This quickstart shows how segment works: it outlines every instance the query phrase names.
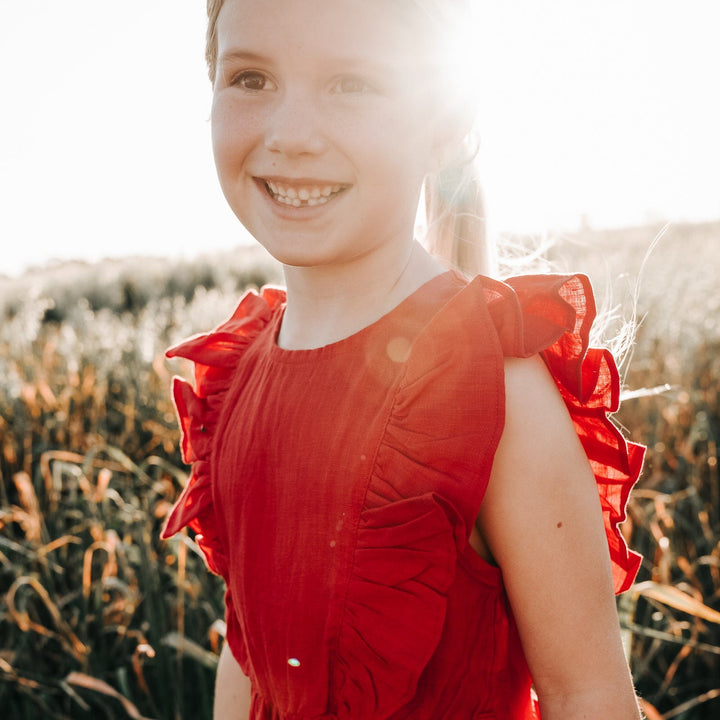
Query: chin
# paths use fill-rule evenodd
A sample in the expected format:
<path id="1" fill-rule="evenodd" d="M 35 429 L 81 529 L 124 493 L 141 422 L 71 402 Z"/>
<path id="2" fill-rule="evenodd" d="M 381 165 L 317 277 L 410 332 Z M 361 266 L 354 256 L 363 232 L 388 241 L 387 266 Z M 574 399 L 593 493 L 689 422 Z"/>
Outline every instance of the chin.
<path id="1" fill-rule="evenodd" d="M 328 252 L 323 252 L 303 246 L 302 241 L 298 242 L 294 242 L 292 247 L 288 247 L 287 243 L 280 243 L 255 236 L 257 240 L 274 259 L 283 265 L 288 267 L 309 268 L 333 264 L 333 258 L 329 257 Z"/>
<path id="2" fill-rule="evenodd" d="M 302 233 L 289 233 L 281 237 L 262 232 L 256 233 L 248 228 L 255 239 L 272 257 L 285 266 L 303 268 L 309 268 L 344 264 L 351 261 L 358 254 L 339 247 L 335 247 L 327 236 L 319 238 L 317 233 L 310 233 L 308 237 L 304 237 Z"/>

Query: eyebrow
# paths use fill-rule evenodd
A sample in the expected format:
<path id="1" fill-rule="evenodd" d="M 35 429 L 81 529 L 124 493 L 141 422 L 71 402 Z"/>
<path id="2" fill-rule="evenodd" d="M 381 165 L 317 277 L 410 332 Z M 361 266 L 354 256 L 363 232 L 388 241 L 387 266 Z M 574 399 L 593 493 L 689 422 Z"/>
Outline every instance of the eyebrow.
<path id="1" fill-rule="evenodd" d="M 240 60 L 261 63 L 270 63 L 270 57 L 261 54 L 246 50 L 240 49 L 233 49 L 225 52 L 220 55 L 219 60 L 220 64 L 230 61 L 235 61 Z"/>

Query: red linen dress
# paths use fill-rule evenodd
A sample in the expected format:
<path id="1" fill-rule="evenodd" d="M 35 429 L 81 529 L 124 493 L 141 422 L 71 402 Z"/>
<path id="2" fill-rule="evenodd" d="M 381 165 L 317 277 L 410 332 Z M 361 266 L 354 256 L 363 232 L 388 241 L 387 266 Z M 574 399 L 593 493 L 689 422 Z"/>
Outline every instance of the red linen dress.
<path id="1" fill-rule="evenodd" d="M 384 317 L 351 337 L 318 349 L 290 351 L 277 347 L 276 338 L 284 307 L 284 293 L 276 288 L 245 294 L 231 319 L 211 333 L 193 338 L 168 353 L 195 361 L 196 387 L 177 379 L 173 390 L 184 436 L 182 451 L 193 472 L 165 527 L 165 538 L 189 524 L 210 565 L 227 583 L 227 643 L 252 684 L 252 720 L 522 720 L 538 717 L 530 677 L 499 569 L 481 560 L 467 542 L 481 504 L 504 421 L 504 356 L 542 355 L 571 414 L 597 479 L 617 592 L 629 587 L 640 563 L 618 532 L 628 494 L 642 463 L 642 448 L 627 443 L 606 415 L 617 408 L 620 380 L 609 352 L 586 347 L 595 310 L 589 283 L 584 276 L 526 276 L 503 283 L 479 277 L 471 282 L 450 271 L 431 280 Z"/>

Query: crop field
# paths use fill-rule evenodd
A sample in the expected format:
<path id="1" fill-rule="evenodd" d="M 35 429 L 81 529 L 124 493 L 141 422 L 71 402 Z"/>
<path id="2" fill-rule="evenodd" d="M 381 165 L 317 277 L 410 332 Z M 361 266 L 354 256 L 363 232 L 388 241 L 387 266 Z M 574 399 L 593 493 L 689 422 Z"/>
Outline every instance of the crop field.
<path id="1" fill-rule="evenodd" d="M 164 360 L 163 349 L 185 336 L 211 328 L 229 314 L 245 286 L 281 282 L 278 268 L 257 250 L 241 248 L 234 253 L 189 263 L 133 259 L 90 265 L 75 263 L 39 270 L 17 279 L 0 279 L 0 716 L 5 720 L 121 718 L 167 720 L 210 719 L 214 671 L 224 632 L 222 582 L 207 572 L 191 532 L 161 543 L 158 531 L 187 476 L 178 451 L 179 436 L 169 392 L 171 375 L 189 373 L 186 364 Z M 720 717 L 720 485 L 717 466 L 720 418 L 720 223 L 582 233 L 558 239 L 550 254 L 558 269 L 573 268 L 590 274 L 600 298 L 609 338 L 633 318 L 638 323 L 634 347 L 622 355 L 626 399 L 617 419 L 629 438 L 649 446 L 644 472 L 629 505 L 624 533 L 645 558 L 635 587 L 617 602 L 637 690 L 649 720 L 702 720 Z"/>

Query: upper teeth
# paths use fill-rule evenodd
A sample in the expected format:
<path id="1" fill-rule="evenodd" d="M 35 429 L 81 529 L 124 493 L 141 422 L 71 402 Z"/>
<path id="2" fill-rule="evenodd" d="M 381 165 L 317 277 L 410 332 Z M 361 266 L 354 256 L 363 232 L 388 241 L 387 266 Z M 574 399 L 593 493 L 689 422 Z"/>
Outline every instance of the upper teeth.
<path id="1" fill-rule="evenodd" d="M 283 203 L 297 207 L 304 205 L 314 206 L 315 205 L 326 203 L 333 194 L 337 193 L 342 189 L 342 185 L 309 186 L 293 187 L 270 181 L 267 181 L 267 185 L 276 200 Z"/>

